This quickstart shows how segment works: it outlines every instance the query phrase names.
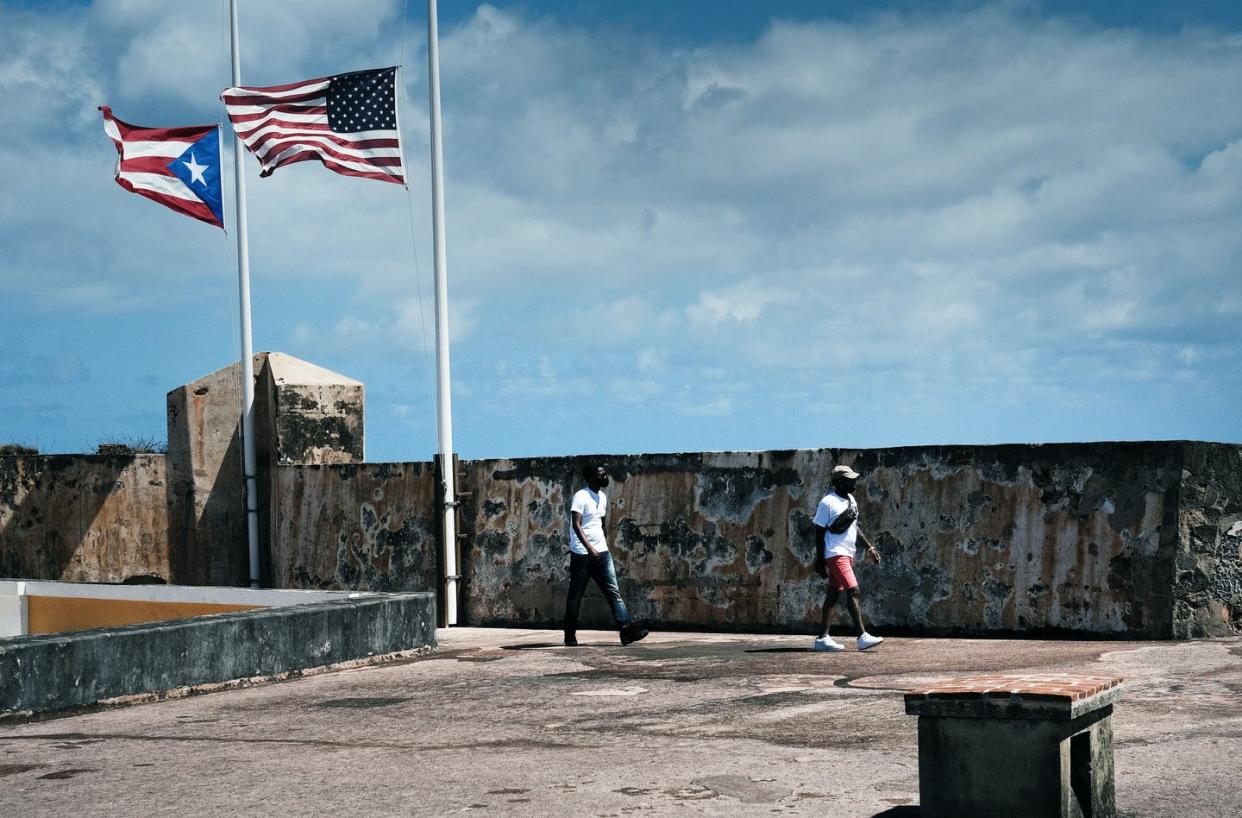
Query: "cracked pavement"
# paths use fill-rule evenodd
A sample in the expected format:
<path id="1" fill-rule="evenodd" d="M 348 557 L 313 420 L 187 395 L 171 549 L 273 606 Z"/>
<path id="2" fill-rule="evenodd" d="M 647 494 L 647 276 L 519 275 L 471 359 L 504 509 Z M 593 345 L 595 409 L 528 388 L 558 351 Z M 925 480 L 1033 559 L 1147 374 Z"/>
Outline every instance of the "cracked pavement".
<path id="1" fill-rule="evenodd" d="M 451 814 L 732 815 L 916 816 L 919 797 L 916 719 L 904 714 L 902 692 L 931 680 L 983 671 L 1075 671 L 1123 675 L 1126 690 L 1114 716 L 1117 807 L 1126 816 L 1225 816 L 1242 810 L 1242 785 L 1235 768 L 1242 751 L 1242 639 L 1183 642 L 1134 642 L 891 638 L 872 652 L 812 653 L 809 637 L 666 632 L 623 649 L 611 633 L 580 631 L 581 648 L 561 648 L 559 631 L 456 628 L 438 631 L 439 648 L 419 657 L 242 688 L 30 722 L 0 724 L 0 815 L 98 814 L 187 815 Z"/>

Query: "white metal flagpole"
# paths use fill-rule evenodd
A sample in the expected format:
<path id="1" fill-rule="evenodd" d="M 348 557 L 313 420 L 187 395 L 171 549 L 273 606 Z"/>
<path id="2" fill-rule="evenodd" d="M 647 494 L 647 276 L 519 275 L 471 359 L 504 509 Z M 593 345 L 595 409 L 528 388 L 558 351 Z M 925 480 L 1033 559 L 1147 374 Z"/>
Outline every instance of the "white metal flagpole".
<path id="1" fill-rule="evenodd" d="M 243 167 L 245 150 L 241 139 L 234 129 L 234 153 L 241 343 L 242 432 L 245 497 L 249 553 L 250 588 L 258 588 L 260 584 L 258 498 L 256 474 L 257 468 L 254 431 L 254 386 L 246 198 Z M 238 13 L 238 0 L 230 0 L 232 71 L 232 83 L 235 88 L 241 85 Z"/>
<path id="2" fill-rule="evenodd" d="M 443 183 L 443 163 L 439 77 L 437 0 L 428 0 L 428 44 L 432 177 L 437 373 L 437 424 L 443 499 L 443 562 L 445 569 L 445 625 L 457 625 L 457 589 L 459 577 L 456 556 L 456 529 L 455 468 L 453 459 L 446 268 Z"/>

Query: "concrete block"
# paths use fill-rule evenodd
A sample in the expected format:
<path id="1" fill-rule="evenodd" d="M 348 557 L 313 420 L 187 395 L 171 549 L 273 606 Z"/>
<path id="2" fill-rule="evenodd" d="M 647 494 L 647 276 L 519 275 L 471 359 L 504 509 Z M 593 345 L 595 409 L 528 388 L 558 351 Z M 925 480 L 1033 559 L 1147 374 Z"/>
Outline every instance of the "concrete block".
<path id="1" fill-rule="evenodd" d="M 906 713 L 918 716 L 920 813 L 925 818 L 1009 815 L 1036 818 L 1111 818 L 1116 815 L 1111 718 L 1114 703 L 1119 699 L 1121 679 L 1113 677 L 1088 677 L 1059 674 L 1016 675 L 996 674 L 949 680 L 906 694 Z"/>

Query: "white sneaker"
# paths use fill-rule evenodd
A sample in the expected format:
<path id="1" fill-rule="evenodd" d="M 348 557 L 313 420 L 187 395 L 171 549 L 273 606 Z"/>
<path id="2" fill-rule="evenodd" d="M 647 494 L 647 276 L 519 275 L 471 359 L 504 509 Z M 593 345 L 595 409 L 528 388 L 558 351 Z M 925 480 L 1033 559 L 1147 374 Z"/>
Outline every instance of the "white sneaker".
<path id="1" fill-rule="evenodd" d="M 843 651 L 846 647 L 829 636 L 819 637 L 814 640 L 813 647 L 814 651 L 827 651 L 832 652 Z"/>
<path id="2" fill-rule="evenodd" d="M 857 638 L 857 647 L 859 651 L 864 651 L 872 648 L 882 643 L 884 638 L 871 635 L 865 632 Z"/>

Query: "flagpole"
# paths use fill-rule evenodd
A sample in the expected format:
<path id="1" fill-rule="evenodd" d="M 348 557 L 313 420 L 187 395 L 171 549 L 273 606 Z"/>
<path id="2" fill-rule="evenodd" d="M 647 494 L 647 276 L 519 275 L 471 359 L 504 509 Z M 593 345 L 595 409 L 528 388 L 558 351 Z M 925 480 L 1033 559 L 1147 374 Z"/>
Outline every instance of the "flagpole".
<path id="1" fill-rule="evenodd" d="M 256 474 L 257 468 L 254 429 L 254 385 L 248 245 L 248 229 L 243 161 L 245 153 L 242 141 L 234 128 L 234 157 L 240 316 L 241 332 L 241 376 L 242 398 L 241 414 L 244 479 L 249 558 L 250 588 L 258 588 L 260 584 L 258 499 Z M 232 83 L 235 88 L 241 85 L 238 13 L 238 0 L 230 0 Z"/>
<path id="2" fill-rule="evenodd" d="M 437 425 L 443 498 L 442 547 L 445 581 L 445 626 L 457 625 L 458 567 L 456 557 L 456 532 L 455 467 L 453 458 L 449 350 L 443 183 L 443 162 L 439 76 L 437 0 L 428 0 L 428 47 L 431 138 L 436 337 L 437 407 Z"/>

